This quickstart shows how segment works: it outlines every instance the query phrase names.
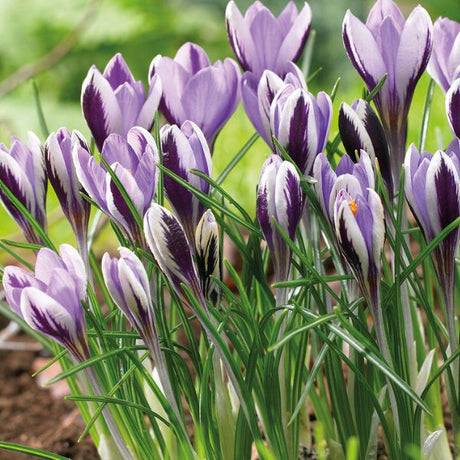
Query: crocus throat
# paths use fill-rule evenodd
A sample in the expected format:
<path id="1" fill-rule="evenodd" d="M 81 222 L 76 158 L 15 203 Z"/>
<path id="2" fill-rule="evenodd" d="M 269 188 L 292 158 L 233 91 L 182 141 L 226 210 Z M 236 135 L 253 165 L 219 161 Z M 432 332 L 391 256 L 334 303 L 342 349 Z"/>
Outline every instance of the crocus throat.
<path id="1" fill-rule="evenodd" d="M 355 218 L 357 216 L 358 208 L 357 204 L 356 204 L 355 200 L 350 200 L 348 203 L 351 210 Z"/>

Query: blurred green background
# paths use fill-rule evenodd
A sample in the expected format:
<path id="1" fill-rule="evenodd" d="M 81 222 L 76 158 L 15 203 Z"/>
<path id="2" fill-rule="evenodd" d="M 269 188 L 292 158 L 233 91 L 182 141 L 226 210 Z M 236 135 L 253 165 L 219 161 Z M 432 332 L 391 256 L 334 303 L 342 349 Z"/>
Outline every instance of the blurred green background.
<path id="1" fill-rule="evenodd" d="M 24 138 L 28 130 L 34 130 L 44 141 L 44 135 L 40 130 L 30 79 L 32 75 L 38 86 L 48 127 L 51 132 L 62 126 L 79 129 L 89 137 L 79 106 L 81 84 L 90 66 L 95 63 L 101 71 L 115 52 L 121 52 L 130 66 L 136 79 L 146 80 L 149 64 L 157 54 L 172 56 L 185 41 L 193 41 L 204 47 L 212 61 L 234 55 L 227 41 L 224 17 L 227 0 L 167 0 L 20 0 L 0 0 L 0 28 L 2 35 L 0 50 L 0 140 L 9 146 L 11 134 Z M 330 92 L 338 76 L 342 79 L 334 105 L 335 115 L 331 130 L 331 138 L 337 131 L 336 113 L 341 101 L 351 102 L 361 94 L 363 85 L 346 57 L 341 40 L 341 23 L 346 10 L 351 9 L 355 15 L 364 19 L 373 3 L 360 0 L 310 0 L 313 13 L 312 28 L 316 30 L 316 39 L 310 73 L 321 67 L 321 71 L 309 85 L 310 90 L 315 93 L 320 90 Z M 223 186 L 233 194 L 253 213 L 255 190 L 261 166 L 270 151 L 259 139 L 235 171 L 228 177 Z M 218 137 L 214 154 L 214 175 L 218 174 L 254 132 L 240 105 L 237 112 Z M 439 88 L 435 88 L 427 148 L 432 151 L 447 144 L 450 137 L 444 110 L 444 96 Z M 418 86 L 411 112 L 409 141 L 418 142 L 421 114 L 429 79 L 425 75 Z M 441 15 L 460 21 L 460 11 L 457 0 L 426 0 L 422 3 L 434 20 Z M 22 239 L 15 225 L 5 213 L 0 211 L 0 237 Z M 51 226 L 51 236 L 58 242 L 72 239 L 70 228 L 65 224 Z M 62 218 L 51 191 L 49 199 L 50 223 L 60 222 Z M 286 1 L 273 0 L 265 2 L 277 15 L 284 6 Z M 406 15 L 415 7 L 415 2 L 400 1 L 399 5 Z M 240 9 L 244 12 L 251 2 L 247 0 L 236 0 Z"/>

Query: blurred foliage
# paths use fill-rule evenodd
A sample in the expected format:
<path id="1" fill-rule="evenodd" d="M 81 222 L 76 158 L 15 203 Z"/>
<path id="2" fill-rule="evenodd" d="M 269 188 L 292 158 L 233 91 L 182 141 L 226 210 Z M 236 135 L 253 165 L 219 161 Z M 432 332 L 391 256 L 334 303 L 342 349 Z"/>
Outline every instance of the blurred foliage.
<path id="1" fill-rule="evenodd" d="M 234 55 L 227 40 L 224 16 L 227 0 L 170 0 L 166 2 L 162 0 L 60 0 L 59 4 L 52 0 L 0 0 L 0 27 L 3 33 L 0 49 L 0 88 L 5 79 L 24 66 L 38 61 L 66 39 L 90 10 L 95 9 L 84 22 L 84 29 L 75 47 L 55 65 L 35 77 L 39 89 L 49 130 L 55 130 L 61 126 L 78 129 L 89 137 L 79 106 L 81 84 L 90 66 L 94 64 L 102 71 L 109 59 L 117 52 L 122 52 L 136 78 L 146 80 L 150 62 L 158 54 L 173 56 L 184 42 L 193 41 L 204 47 L 212 61 Z M 315 93 L 321 89 L 329 92 L 339 75 L 341 82 L 334 106 L 335 117 L 331 129 L 331 138 L 337 131 L 337 112 L 340 101 L 350 102 L 361 94 L 363 85 L 347 58 L 343 48 L 341 33 L 342 21 L 346 10 L 351 9 L 355 15 L 364 19 L 373 2 L 361 0 L 310 0 L 313 17 L 312 28 L 316 30 L 316 39 L 310 73 L 322 67 L 321 71 L 310 83 L 310 90 Z M 30 83 L 25 81 L 8 94 L 0 98 L 0 140 L 9 145 L 9 137 L 14 134 L 24 138 L 28 130 L 36 131 L 44 140 L 44 135 L 40 131 Z M 223 185 L 254 213 L 255 189 L 261 166 L 270 151 L 259 139 L 256 144 Z M 240 105 L 235 115 L 218 137 L 215 150 L 215 176 L 219 173 L 253 133 L 253 129 Z M 428 149 L 434 150 L 445 145 L 449 140 L 442 92 L 436 87 L 427 145 Z M 422 109 L 429 79 L 425 75 L 417 90 L 411 113 L 409 139 L 417 141 Z M 424 0 L 424 4 L 434 20 L 439 14 L 460 20 L 457 0 Z M 1 214 L 2 236 L 18 231 L 10 219 Z M 282 10 L 287 2 L 278 0 L 265 0 L 276 15 Z M 414 7 L 414 2 L 397 2 L 406 14 Z M 242 12 L 253 2 L 249 0 L 236 0 Z M 56 199 L 50 198 L 50 209 L 57 207 Z M 61 233 L 67 237 L 71 234 L 66 230 Z M 296 1 L 300 9 L 304 3 Z"/>

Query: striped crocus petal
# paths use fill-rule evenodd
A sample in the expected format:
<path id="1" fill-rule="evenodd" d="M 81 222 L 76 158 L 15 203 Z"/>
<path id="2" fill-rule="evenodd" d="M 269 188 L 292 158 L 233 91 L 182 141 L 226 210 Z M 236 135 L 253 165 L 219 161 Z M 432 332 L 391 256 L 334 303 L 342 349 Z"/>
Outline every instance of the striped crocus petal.
<path id="1" fill-rule="evenodd" d="M 460 138 L 460 78 L 457 78 L 453 83 L 446 95 L 446 111 L 450 126 L 453 132 L 457 138 Z"/>
<path id="2" fill-rule="evenodd" d="M 206 299 L 209 299 L 214 306 L 218 306 L 220 302 L 221 290 L 217 283 L 211 277 L 221 280 L 221 268 L 219 244 L 219 235 L 217 223 L 211 210 L 207 210 L 203 215 L 196 229 L 195 244 L 197 267 L 203 293 Z"/>
<path id="3" fill-rule="evenodd" d="M 147 243 L 159 266 L 177 292 L 182 292 L 181 285 L 183 283 L 190 287 L 196 296 L 201 296 L 201 290 L 197 273 L 192 258 L 190 246 L 182 226 L 173 214 L 165 208 L 155 203 L 154 203 L 147 212 L 144 218 L 144 231 Z"/>
<path id="4" fill-rule="evenodd" d="M 34 287 L 26 287 L 22 292 L 20 305 L 22 316 L 27 323 L 34 329 L 50 337 L 55 340 L 70 351 L 78 360 L 83 360 L 89 357 L 85 338 L 76 321 L 74 316 L 58 301 L 46 293 Z"/>
<path id="5" fill-rule="evenodd" d="M 374 165 L 376 160 L 378 160 L 378 166 L 388 189 L 392 194 L 393 188 L 388 145 L 383 128 L 376 114 L 368 102 L 362 99 L 358 99 L 350 106 L 343 102 L 339 111 L 339 130 L 343 144 L 350 157 L 354 162 L 361 150 L 367 151 Z"/>
<path id="6" fill-rule="evenodd" d="M 57 131 L 50 134 L 45 144 L 45 159 L 48 177 L 55 191 L 63 211 L 79 240 L 82 241 L 85 237 L 88 225 L 90 212 L 90 204 L 81 196 L 82 186 L 78 180 L 74 164 L 72 160 L 72 147 L 77 144 L 84 149 L 89 150 L 87 143 L 82 134 L 77 131 L 70 132 L 65 128 L 61 128 Z"/>
<path id="7" fill-rule="evenodd" d="M 22 317 L 22 314 L 20 306 L 20 302 L 22 290 L 27 287 L 36 287 L 43 290 L 47 287 L 44 284 L 35 278 L 32 273 L 16 266 L 7 266 L 4 270 L 2 281 L 6 299 L 9 306 L 13 309 L 15 313 Z"/>
<path id="8" fill-rule="evenodd" d="M 164 166 L 204 193 L 209 193 L 209 183 L 189 172 L 192 168 L 198 170 L 209 176 L 212 174 L 212 163 L 210 151 L 206 140 L 200 128 L 194 122 L 186 121 L 180 128 L 174 125 L 162 127 L 161 137 Z M 205 208 L 195 196 L 172 178 L 166 174 L 163 179 L 167 198 L 179 219 L 186 233 L 189 243 L 194 241 L 196 228 Z"/>
<path id="9" fill-rule="evenodd" d="M 113 89 L 110 84 L 94 65 L 89 71 L 82 85 L 81 102 L 83 114 L 94 138 L 97 147 L 101 152 L 104 141 L 110 133 L 122 133 L 122 114 L 116 97 Z"/>
<path id="10" fill-rule="evenodd" d="M 133 327 L 138 331 L 140 335 L 144 338 L 150 337 L 150 332 L 153 325 L 154 317 L 148 278 L 144 267 L 136 255 L 127 248 L 119 248 L 120 258 L 111 258 L 108 253 L 105 253 L 102 259 L 102 271 L 105 283 L 110 294 L 117 305 L 124 313 Z"/>

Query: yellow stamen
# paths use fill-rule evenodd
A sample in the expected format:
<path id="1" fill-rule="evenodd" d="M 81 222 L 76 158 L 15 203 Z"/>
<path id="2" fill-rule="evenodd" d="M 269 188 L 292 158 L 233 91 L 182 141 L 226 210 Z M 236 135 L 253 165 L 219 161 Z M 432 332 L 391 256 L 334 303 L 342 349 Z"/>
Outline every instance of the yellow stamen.
<path id="1" fill-rule="evenodd" d="M 358 208 L 357 204 L 356 204 L 355 200 L 350 200 L 348 203 L 351 210 L 355 218 L 357 216 Z"/>

